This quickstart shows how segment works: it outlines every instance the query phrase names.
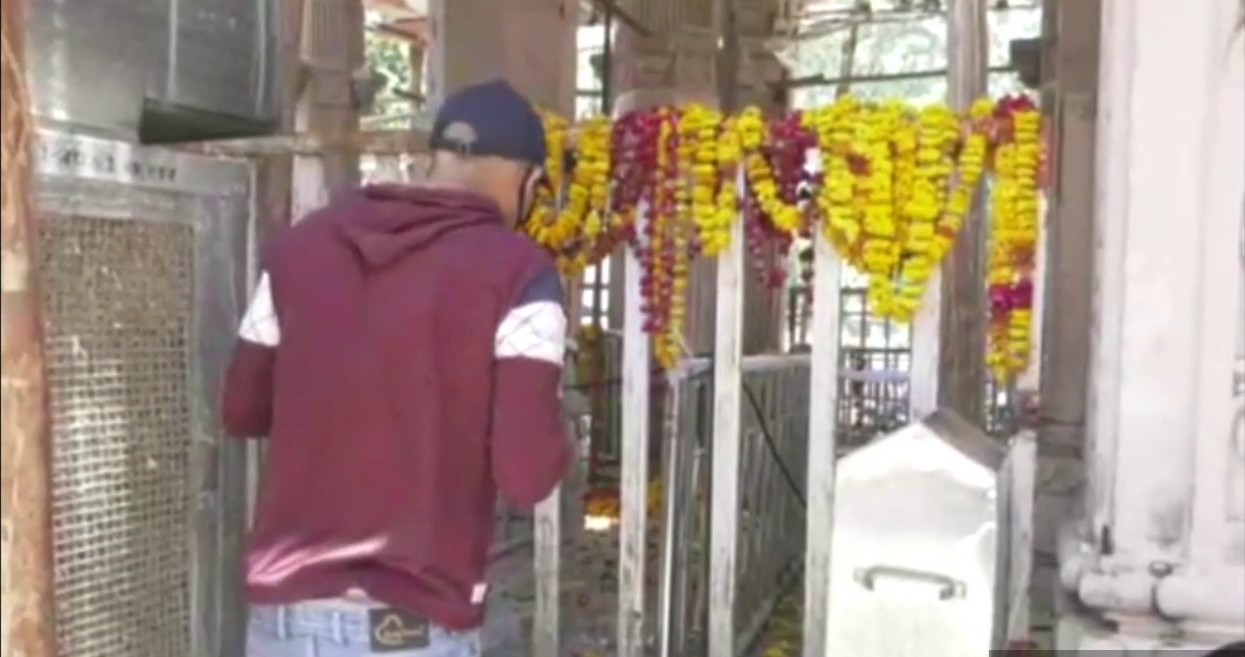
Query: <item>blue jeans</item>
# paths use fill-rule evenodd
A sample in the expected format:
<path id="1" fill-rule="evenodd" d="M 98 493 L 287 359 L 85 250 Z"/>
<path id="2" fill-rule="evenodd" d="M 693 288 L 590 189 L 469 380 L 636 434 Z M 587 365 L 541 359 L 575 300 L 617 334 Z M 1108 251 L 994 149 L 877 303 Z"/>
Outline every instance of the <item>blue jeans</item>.
<path id="1" fill-rule="evenodd" d="M 342 599 L 336 599 L 277 606 L 252 605 L 250 612 L 246 643 L 246 657 L 364 657 L 372 655 L 369 633 L 368 604 Z M 479 631 L 455 632 L 433 625 L 430 629 L 430 642 L 427 647 L 407 651 L 383 653 L 383 657 L 478 657 L 480 653 Z"/>

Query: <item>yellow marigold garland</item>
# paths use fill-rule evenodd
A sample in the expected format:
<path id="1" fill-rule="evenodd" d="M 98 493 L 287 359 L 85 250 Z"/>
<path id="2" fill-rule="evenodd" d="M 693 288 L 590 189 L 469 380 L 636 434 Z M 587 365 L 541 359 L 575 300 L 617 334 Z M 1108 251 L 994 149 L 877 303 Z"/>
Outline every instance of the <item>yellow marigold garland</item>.
<path id="1" fill-rule="evenodd" d="M 609 189 L 612 153 L 610 148 L 611 124 L 606 117 L 596 117 L 586 121 L 581 127 L 573 187 L 581 186 L 577 194 L 582 200 L 582 215 L 584 243 L 574 263 L 572 273 L 581 273 L 589 264 L 585 258 L 602 234 L 608 214 Z"/>
<path id="2" fill-rule="evenodd" d="M 755 107 L 748 107 L 739 117 L 736 125 L 739 133 L 744 156 L 744 163 L 748 183 L 760 207 L 770 218 L 775 228 L 790 235 L 794 235 L 799 232 L 802 216 L 799 206 L 784 202 L 781 197 L 777 181 L 764 152 L 768 139 L 768 129 L 761 111 Z"/>
<path id="3" fill-rule="evenodd" d="M 849 96 L 838 99 L 837 103 L 805 113 L 805 126 L 815 132 L 822 158 L 822 180 L 815 202 L 822 221 L 822 233 L 851 264 L 858 264 L 854 248 L 861 234 L 861 228 L 852 203 L 856 193 L 856 178 L 852 171 L 850 163 L 852 131 L 851 126 L 858 108 L 857 100 Z"/>
<path id="4" fill-rule="evenodd" d="M 742 158 L 742 147 L 736 119 L 728 118 L 721 125 L 720 137 L 714 153 L 717 172 L 716 183 L 716 208 L 711 216 L 706 209 L 706 224 L 702 225 L 701 242 L 704 252 L 711 257 L 721 253 L 730 243 L 732 229 L 735 222 L 741 220 L 740 216 L 737 177 L 739 164 Z"/>
<path id="5" fill-rule="evenodd" d="M 689 140 L 693 140 L 695 144 L 685 144 L 690 150 L 690 157 L 687 164 L 691 181 L 691 215 L 704 253 L 709 256 L 715 256 L 723 250 L 729 241 L 729 230 L 731 217 L 724 217 L 717 207 L 720 177 L 719 150 L 727 141 L 720 133 L 723 117 L 716 111 L 700 105 L 692 105 L 687 108 L 682 118 L 682 127 Z"/>
<path id="6" fill-rule="evenodd" d="M 830 105 L 802 113 L 802 126 L 820 149 L 823 168 L 811 201 L 821 222 L 819 229 L 848 263 L 868 275 L 871 306 L 880 315 L 907 322 L 915 315 L 930 280 L 962 228 L 996 147 L 990 285 L 1031 286 L 1037 227 L 1041 118 L 1031 105 L 1010 112 L 1011 130 L 1005 143 L 996 144 L 996 103 L 984 99 L 974 103 L 963 120 L 941 104 L 916 110 L 900 102 L 866 103 L 847 95 Z M 740 220 L 741 201 L 733 175 L 739 165 L 757 205 L 780 233 L 793 236 L 805 229 L 802 205 L 783 198 L 779 180 L 790 173 L 772 168 L 791 165 L 769 156 L 770 138 L 787 139 L 788 132 L 774 132 L 756 107 L 731 117 L 694 104 L 680 111 L 659 110 L 660 122 L 639 118 L 641 140 L 614 142 L 613 124 L 602 118 L 580 123 L 575 133 L 576 166 L 567 176 L 560 156 L 571 137 L 564 120 L 544 114 L 550 156 L 547 165 L 552 190 L 561 190 L 558 209 L 553 192 L 542 191 L 527 231 L 556 254 L 563 272 L 576 274 L 618 242 L 618 229 L 627 222 L 608 221 L 613 150 L 617 143 L 654 145 L 628 146 L 627 157 L 651 157 L 644 168 L 653 171 L 652 183 L 633 176 L 630 189 L 645 189 L 652 215 L 643 245 L 648 303 L 656 357 L 668 367 L 680 357 L 690 259 L 700 252 L 712 258 L 728 246 L 732 222 Z M 999 378 L 1013 376 L 1026 366 L 1032 329 L 1030 306 L 1018 304 L 1007 313 L 1006 330 L 996 323 L 991 332 L 990 364 Z"/>
<path id="7" fill-rule="evenodd" d="M 953 167 L 951 151 L 959 135 L 959 123 L 957 118 L 946 106 L 935 105 L 922 109 L 918 116 L 918 143 L 916 155 L 916 169 L 911 197 L 904 209 L 907 226 L 903 248 L 908 255 L 901 268 L 892 316 L 901 321 L 910 321 L 919 307 L 927 285 L 938 263 L 934 244 L 938 220 L 942 212 Z"/>
<path id="8" fill-rule="evenodd" d="M 566 121 L 557 115 L 542 111 L 541 116 L 544 123 L 547 153 L 545 167 L 550 186 L 538 189 L 531 216 L 525 224 L 525 229 L 532 238 L 543 246 L 555 251 L 560 251 L 575 236 L 576 228 L 573 224 L 559 223 L 558 219 L 566 219 L 558 212 L 556 195 L 563 190 L 567 126 Z"/>
<path id="9" fill-rule="evenodd" d="M 987 99 L 980 99 L 972 104 L 970 109 L 968 130 L 959 154 L 954 185 L 947 199 L 934 240 L 934 260 L 940 262 L 950 250 L 970 210 L 984 172 L 989 148 L 989 120 L 995 109 L 994 101 Z"/>
<path id="10" fill-rule="evenodd" d="M 1019 283 L 1028 287 L 1027 302 L 1013 311 L 1010 326 L 1010 356 L 1015 375 L 1023 372 L 1027 366 L 1031 352 L 1033 279 L 1040 224 L 1040 194 L 1038 184 L 1041 147 L 1040 141 L 1041 119 L 1040 114 L 1034 107 L 1018 110 L 1014 117 L 1016 148 L 1017 197 L 1016 204 L 1018 234 L 1015 241 L 1018 263 Z"/>
<path id="11" fill-rule="evenodd" d="M 912 108 L 904 108 L 902 120 L 895 127 L 891 135 L 891 146 L 894 152 L 894 200 L 898 231 L 896 240 L 901 250 L 907 239 L 907 207 L 913 196 L 917 173 L 918 128 Z"/>
<path id="12" fill-rule="evenodd" d="M 865 128 L 861 145 L 866 164 L 862 187 L 865 191 L 860 215 L 864 236 L 861 246 L 861 260 L 864 271 L 870 275 L 868 294 L 875 312 L 883 316 L 891 316 L 893 312 L 894 276 L 901 257 L 901 246 L 897 239 L 900 233 L 896 217 L 894 185 L 895 164 L 891 147 L 892 135 L 903 117 L 903 106 L 895 103 L 872 109 L 861 123 Z"/>
<path id="13" fill-rule="evenodd" d="M 673 367 L 681 355 L 681 347 L 685 322 L 690 253 L 689 246 L 696 208 L 694 192 L 696 181 L 696 165 L 700 142 L 702 108 L 694 105 L 678 114 L 676 160 L 676 180 L 672 181 L 676 212 L 668 220 L 666 237 L 672 243 L 666 248 L 673 260 L 666 262 L 666 253 L 654 253 L 669 278 L 669 303 L 667 323 L 657 337 L 659 362 L 666 368 Z"/>
<path id="14" fill-rule="evenodd" d="M 1011 125 L 1011 137 L 999 145 L 995 155 L 995 186 L 992 210 L 992 229 L 988 277 L 991 307 L 991 317 L 987 363 L 997 381 L 1005 384 L 1029 367 L 1032 333 L 1033 279 L 1040 218 L 1040 201 L 1038 183 L 1041 153 L 1039 112 L 1026 101 L 1015 103 L 1008 113 Z"/>
<path id="15" fill-rule="evenodd" d="M 670 159 L 670 143 L 677 135 L 667 109 L 659 110 L 664 116 L 657 139 L 657 166 L 648 226 L 649 243 L 647 249 L 647 261 L 644 265 L 650 276 L 648 305 L 650 312 L 649 330 L 653 335 L 653 348 L 654 356 L 662 367 L 669 369 L 677 362 L 679 355 L 677 344 L 672 341 L 668 328 L 669 308 L 662 306 L 666 299 L 662 298 L 666 291 L 673 291 L 672 271 L 667 271 L 665 264 L 665 254 L 670 247 L 666 243 L 671 237 L 672 223 L 675 218 L 667 209 L 673 206 L 671 196 L 677 204 L 676 181 L 671 179 L 670 171 L 678 164 Z"/>

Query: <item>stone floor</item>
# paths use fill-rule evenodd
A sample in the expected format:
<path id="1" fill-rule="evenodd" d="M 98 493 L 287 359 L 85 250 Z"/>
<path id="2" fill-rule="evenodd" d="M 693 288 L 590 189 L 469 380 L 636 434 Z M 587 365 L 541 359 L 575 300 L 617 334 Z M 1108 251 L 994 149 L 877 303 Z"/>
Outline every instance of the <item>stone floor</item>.
<path id="1" fill-rule="evenodd" d="M 585 531 L 569 550 L 563 561 L 562 610 L 564 655 L 568 657 L 605 657 L 613 654 L 616 633 L 618 536 L 617 527 L 602 531 Z M 535 600 L 531 547 L 513 551 L 490 566 L 489 578 L 492 589 L 484 633 L 485 657 L 526 657 L 530 652 L 529 640 Z M 647 574 L 651 610 L 656 608 L 658 537 L 656 526 L 650 526 Z"/>

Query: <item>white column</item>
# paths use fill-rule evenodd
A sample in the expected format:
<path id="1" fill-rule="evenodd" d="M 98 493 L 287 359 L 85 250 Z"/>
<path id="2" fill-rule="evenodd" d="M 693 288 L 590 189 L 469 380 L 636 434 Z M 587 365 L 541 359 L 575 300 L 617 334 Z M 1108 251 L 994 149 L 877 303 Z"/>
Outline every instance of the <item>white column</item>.
<path id="1" fill-rule="evenodd" d="M 1177 557 L 1186 546 L 1185 513 L 1191 497 L 1195 432 L 1200 423 L 1198 401 L 1203 394 L 1223 396 L 1229 385 L 1233 345 L 1231 311 L 1236 301 L 1232 267 L 1240 219 L 1241 184 L 1223 185 L 1223 176 L 1239 171 L 1242 147 L 1217 147 L 1232 141 L 1227 134 L 1211 135 L 1206 124 L 1215 113 L 1216 84 L 1238 53 L 1229 42 L 1234 3 L 1196 2 L 1177 7 L 1161 0 L 1106 0 L 1104 5 L 1096 225 L 1095 286 L 1090 427 L 1097 492 L 1094 507 L 1098 528 L 1109 524 L 1118 552 L 1144 558 Z M 1221 382 L 1203 382 L 1201 369 L 1213 366 L 1210 349 L 1219 350 Z M 1211 180 L 1221 184 L 1224 200 L 1207 197 Z"/>
<path id="2" fill-rule="evenodd" d="M 710 655 L 735 656 L 736 555 L 738 534 L 741 438 L 740 432 L 741 404 L 744 279 L 745 274 L 743 220 L 741 216 L 733 224 L 730 244 L 717 260 L 715 341 L 714 346 L 714 393 L 711 472 L 709 605 L 708 650 Z M 738 184 L 742 192 L 744 182 L 741 168 Z"/>
<path id="3" fill-rule="evenodd" d="M 1110 565 L 1087 570 L 1080 582 L 1081 597 L 1091 606 L 1117 612 L 1153 613 L 1214 623 L 1245 624 L 1245 572 L 1242 568 L 1241 518 L 1231 518 L 1230 504 L 1242 491 L 1227 488 L 1231 469 L 1242 467 L 1240 428 L 1232 429 L 1240 402 L 1232 399 L 1232 371 L 1242 283 L 1238 249 L 1245 195 L 1244 37 L 1234 30 L 1239 3 L 1202 1 L 1176 5 L 1160 0 L 1104 0 L 1095 223 L 1095 290 L 1088 420 L 1094 538 L 1101 553 L 1103 535 L 1111 536 L 1112 553 L 1099 556 Z M 1176 573 L 1129 597 L 1123 579 L 1155 577 L 1156 564 L 1169 564 Z"/>
<path id="4" fill-rule="evenodd" d="M 633 250 L 625 249 L 623 358 L 622 369 L 621 475 L 620 494 L 621 501 L 619 569 L 618 632 L 617 656 L 622 657 L 641 657 L 645 654 L 644 633 L 646 518 L 649 446 L 650 390 L 650 337 L 644 332 L 643 295 L 640 286 L 642 267 Z M 637 230 L 641 231 L 648 218 L 648 209 L 642 204 L 637 211 Z"/>
<path id="5" fill-rule="evenodd" d="M 803 657 L 825 657 L 830 587 L 830 574 L 836 470 L 836 407 L 838 395 L 839 338 L 841 321 L 839 304 L 841 261 L 826 238 L 818 233 L 814 238 L 813 306 L 810 332 L 811 348 L 807 482 L 805 590 L 803 641 Z"/>
<path id="6" fill-rule="evenodd" d="M 913 321 L 912 356 L 910 369 L 909 418 L 915 421 L 938 409 L 940 397 L 972 424 L 980 424 L 983 410 L 980 403 L 985 383 L 983 366 L 985 346 L 984 289 L 973 289 L 974 280 L 979 286 L 982 273 L 981 242 L 985 233 L 981 226 L 982 214 L 974 211 L 967 217 L 955 245 L 938 271 L 930 280 L 921 305 Z M 958 112 L 967 112 L 973 101 L 986 92 L 988 45 L 986 0 L 951 0 L 948 5 L 948 105 Z"/>

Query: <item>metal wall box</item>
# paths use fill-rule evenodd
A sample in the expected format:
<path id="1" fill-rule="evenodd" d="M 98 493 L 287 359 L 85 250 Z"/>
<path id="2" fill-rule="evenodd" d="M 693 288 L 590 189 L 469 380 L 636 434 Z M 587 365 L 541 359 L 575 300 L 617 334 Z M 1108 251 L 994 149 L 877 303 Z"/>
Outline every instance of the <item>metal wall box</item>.
<path id="1" fill-rule="evenodd" d="M 241 588 L 241 549 L 245 519 L 245 448 L 241 442 L 224 440 L 216 409 L 220 383 L 246 297 L 251 167 L 247 164 L 43 130 L 38 134 L 36 155 L 42 285 L 51 425 L 53 550 L 58 652 L 75 657 L 225 657 L 241 654 L 245 608 Z"/>
<path id="2" fill-rule="evenodd" d="M 1004 640 L 1007 619 L 1008 521 L 1007 452 L 1003 445 L 951 412 L 942 410 L 870 443 L 840 460 L 837 479 L 826 654 L 862 657 L 985 657 Z"/>
<path id="3" fill-rule="evenodd" d="M 281 112 L 278 79 L 278 21 L 273 0 L 82 0 L 30 3 L 28 15 L 28 64 L 36 112 L 45 125 L 56 125 L 129 141 L 161 143 L 259 135 L 273 131 Z"/>

